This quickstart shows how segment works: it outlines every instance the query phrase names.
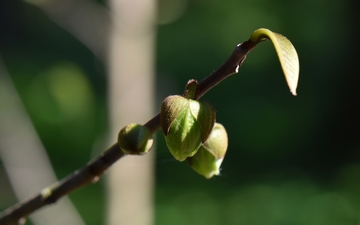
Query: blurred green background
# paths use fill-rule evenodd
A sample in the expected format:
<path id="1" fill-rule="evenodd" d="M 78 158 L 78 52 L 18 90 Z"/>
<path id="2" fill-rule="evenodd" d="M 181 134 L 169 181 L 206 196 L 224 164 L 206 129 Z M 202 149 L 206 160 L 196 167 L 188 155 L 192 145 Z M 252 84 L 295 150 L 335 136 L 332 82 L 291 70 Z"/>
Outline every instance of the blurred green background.
<path id="1" fill-rule="evenodd" d="M 358 60 L 360 51 L 358 42 L 360 17 L 354 0 L 306 0 L 300 1 L 276 0 L 272 1 L 258 0 L 247 1 L 233 0 L 224 1 L 214 0 L 161 0 L 159 4 L 159 22 L 156 47 L 156 70 L 157 108 L 168 94 L 180 94 L 189 78 L 201 80 L 224 62 L 237 44 L 248 39 L 253 30 L 263 27 L 285 35 L 291 40 L 298 52 L 300 60 L 300 77 L 297 98 L 290 94 L 271 42 L 263 42 L 249 54 L 239 73 L 227 79 L 202 98 L 215 106 L 218 121 L 226 127 L 229 137 L 229 149 L 222 166 L 221 176 L 207 180 L 195 173 L 187 164 L 175 161 L 170 154 L 160 133 L 157 138 L 155 206 L 156 213 L 155 224 L 240 225 L 285 225 L 358 224 L 360 212 L 360 113 L 358 87 L 360 81 Z M 83 165 L 96 154 L 94 150 L 103 137 L 107 129 L 106 76 L 106 66 L 83 44 L 54 22 L 35 5 L 16 0 L 1 0 L 0 5 L 0 53 L 41 139 L 47 150 L 58 177 L 62 178 Z M 69 195 L 87 224 L 101 224 L 104 219 L 104 184 L 100 182 Z M 0 185 L 0 211 L 17 201 L 6 183 Z M 66 95 L 59 94 L 64 88 L 68 91 Z M 103 0 L 96 4 L 107 4 Z"/>

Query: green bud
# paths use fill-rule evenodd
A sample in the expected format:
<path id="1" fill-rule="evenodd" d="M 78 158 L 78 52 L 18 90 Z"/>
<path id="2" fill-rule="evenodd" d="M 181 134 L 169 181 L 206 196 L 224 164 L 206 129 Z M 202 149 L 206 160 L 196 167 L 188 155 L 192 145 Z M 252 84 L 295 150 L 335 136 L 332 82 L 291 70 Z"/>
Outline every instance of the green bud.
<path id="1" fill-rule="evenodd" d="M 188 158 L 188 162 L 195 171 L 209 179 L 215 175 L 219 175 L 220 171 L 220 167 L 226 153 L 228 145 L 228 139 L 226 131 L 224 127 L 220 123 L 216 123 L 210 136 L 208 140 L 204 143 L 193 157 Z"/>
<path id="2" fill-rule="evenodd" d="M 118 144 L 120 148 L 125 154 L 140 155 L 147 153 L 151 148 L 153 144 L 153 140 L 152 135 L 148 128 L 139 124 L 133 123 L 126 125 L 125 127 L 121 129 L 118 135 Z"/>
<path id="3" fill-rule="evenodd" d="M 187 157 L 191 157 L 197 152 L 201 145 L 203 143 L 207 140 L 211 132 L 215 122 L 215 113 L 212 107 L 208 103 L 204 103 L 177 95 L 170 96 L 165 99 L 161 107 L 161 125 L 167 145 L 172 155 L 179 161 L 184 161 Z"/>

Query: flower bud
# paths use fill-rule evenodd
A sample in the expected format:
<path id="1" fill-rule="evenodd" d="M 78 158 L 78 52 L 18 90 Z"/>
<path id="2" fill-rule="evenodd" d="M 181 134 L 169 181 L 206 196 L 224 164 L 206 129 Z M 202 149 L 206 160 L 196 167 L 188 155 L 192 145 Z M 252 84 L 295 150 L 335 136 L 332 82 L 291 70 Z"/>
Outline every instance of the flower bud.
<path id="1" fill-rule="evenodd" d="M 226 153 L 228 145 L 228 139 L 226 131 L 224 127 L 220 123 L 216 123 L 210 136 L 208 140 L 204 143 L 193 157 L 188 158 L 188 162 L 195 171 L 209 179 L 215 175 L 219 175 L 220 171 L 220 167 Z"/>
<path id="2" fill-rule="evenodd" d="M 153 140 L 152 135 L 148 128 L 139 124 L 133 123 L 126 125 L 125 127 L 121 129 L 118 135 L 118 144 L 121 150 L 126 154 L 141 155 L 147 153 L 151 148 L 153 144 Z"/>
<path id="3" fill-rule="evenodd" d="M 186 158 L 194 155 L 202 144 L 207 140 L 211 132 L 215 122 L 215 113 L 213 109 L 209 104 L 186 98 L 178 95 L 170 96 L 165 99 L 161 107 L 161 118 L 160 116 L 161 125 L 167 145 L 172 155 L 179 161 L 184 161 Z"/>

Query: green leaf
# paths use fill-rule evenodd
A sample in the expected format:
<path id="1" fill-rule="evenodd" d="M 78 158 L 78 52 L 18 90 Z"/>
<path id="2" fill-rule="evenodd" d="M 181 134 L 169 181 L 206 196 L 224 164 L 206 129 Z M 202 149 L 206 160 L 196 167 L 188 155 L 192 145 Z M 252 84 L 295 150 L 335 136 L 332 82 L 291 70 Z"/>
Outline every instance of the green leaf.
<path id="1" fill-rule="evenodd" d="M 193 156 L 198 150 L 203 142 L 207 140 L 214 126 L 215 120 L 215 112 L 210 104 L 201 102 L 176 95 L 174 95 L 166 98 L 161 106 L 160 121 L 163 132 L 165 136 L 166 143 L 172 155 L 179 161 L 183 161 L 188 157 Z"/>
<path id="2" fill-rule="evenodd" d="M 190 165 L 195 171 L 209 179 L 215 175 L 219 175 L 220 171 L 220 167 L 225 156 L 227 150 L 228 144 L 228 138 L 227 133 L 224 127 L 220 123 L 215 123 L 215 124 L 208 140 L 204 143 L 202 145 L 199 149 L 194 156 L 187 158 Z"/>
<path id="3" fill-rule="evenodd" d="M 166 143 L 171 153 L 176 159 L 180 161 L 184 161 L 187 157 L 191 157 L 197 152 L 201 145 L 201 141 L 202 133 L 200 126 L 193 114 L 192 110 L 194 110 L 194 105 L 193 108 L 187 107 L 184 108 L 177 118 L 175 118 L 170 128 L 169 133 L 165 137 Z M 198 103 L 196 107 L 200 107 L 200 103 Z"/>
<path id="4" fill-rule="evenodd" d="M 296 96 L 296 90 L 298 82 L 299 74 L 299 61 L 297 53 L 294 47 L 290 41 L 284 36 L 280 34 L 276 33 L 264 28 L 259 29 L 254 31 L 251 36 L 249 40 L 254 43 L 258 43 L 268 39 L 272 42 L 274 46 L 280 61 L 281 66 L 283 71 L 288 85 L 292 94 Z"/>

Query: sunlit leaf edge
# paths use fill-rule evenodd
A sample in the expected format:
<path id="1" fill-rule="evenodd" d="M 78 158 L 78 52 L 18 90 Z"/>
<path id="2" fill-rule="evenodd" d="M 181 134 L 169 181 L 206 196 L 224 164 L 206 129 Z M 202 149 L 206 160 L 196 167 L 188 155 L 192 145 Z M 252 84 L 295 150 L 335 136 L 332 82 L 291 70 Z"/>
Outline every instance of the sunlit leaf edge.
<path id="1" fill-rule="evenodd" d="M 296 90 L 298 82 L 299 74 L 299 62 L 298 55 L 295 48 L 289 40 L 284 36 L 280 34 L 273 32 L 265 28 L 261 28 L 254 31 L 250 37 L 250 41 L 253 42 L 258 43 L 267 39 L 270 39 L 273 44 L 279 58 L 280 63 L 285 76 L 285 78 L 292 94 L 297 96 Z"/>

